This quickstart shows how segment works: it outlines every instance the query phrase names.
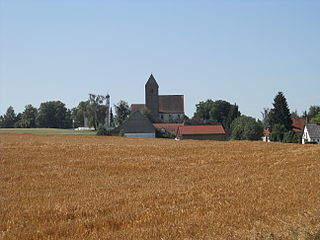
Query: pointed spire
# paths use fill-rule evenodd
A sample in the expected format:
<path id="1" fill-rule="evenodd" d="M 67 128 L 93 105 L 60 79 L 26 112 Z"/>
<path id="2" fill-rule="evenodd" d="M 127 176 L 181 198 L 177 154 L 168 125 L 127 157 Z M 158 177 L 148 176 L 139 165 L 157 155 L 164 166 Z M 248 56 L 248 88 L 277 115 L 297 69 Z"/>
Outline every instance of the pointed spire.
<path id="1" fill-rule="evenodd" d="M 149 85 L 156 85 L 154 86 L 159 87 L 152 73 L 151 74 L 146 84 L 146 86 Z"/>

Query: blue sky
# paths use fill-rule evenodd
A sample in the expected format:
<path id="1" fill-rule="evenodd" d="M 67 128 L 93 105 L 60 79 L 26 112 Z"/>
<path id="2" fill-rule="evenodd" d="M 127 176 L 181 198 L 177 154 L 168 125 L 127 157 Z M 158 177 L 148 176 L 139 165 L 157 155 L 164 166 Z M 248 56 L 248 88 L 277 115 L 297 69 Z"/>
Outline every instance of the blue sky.
<path id="1" fill-rule="evenodd" d="M 52 100 L 61 100 L 69 108 L 75 107 L 81 101 L 87 99 L 89 93 L 110 94 L 112 105 L 122 99 L 132 103 L 144 103 L 144 85 L 152 71 L 160 87 L 160 94 L 185 94 L 185 108 L 187 115 L 192 116 L 195 110 L 195 104 L 206 99 L 222 99 L 239 105 L 240 111 L 244 114 L 260 118 L 262 109 L 272 106 L 273 98 L 279 90 L 284 92 L 291 110 L 296 110 L 300 113 L 313 105 L 320 105 L 320 1 L 298 0 L 243 0 L 239 1 L 225 0 L 217 1 L 193 0 L 130 1 L 74 0 L 0 0 L 0 115 L 12 104 L 16 112 L 22 112 L 26 103 L 39 107 L 41 102 Z"/>

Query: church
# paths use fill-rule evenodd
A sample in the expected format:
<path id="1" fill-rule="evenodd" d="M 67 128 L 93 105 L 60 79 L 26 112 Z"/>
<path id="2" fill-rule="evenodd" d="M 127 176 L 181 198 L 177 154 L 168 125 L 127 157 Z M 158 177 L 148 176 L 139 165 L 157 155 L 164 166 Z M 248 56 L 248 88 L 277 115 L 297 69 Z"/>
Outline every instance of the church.
<path id="1" fill-rule="evenodd" d="M 146 108 L 150 110 L 152 118 L 157 122 L 165 122 L 176 121 L 184 118 L 184 95 L 159 95 L 159 86 L 155 79 L 153 75 L 151 74 L 145 86 L 145 104 L 131 104 L 131 112 L 134 112 Z"/>

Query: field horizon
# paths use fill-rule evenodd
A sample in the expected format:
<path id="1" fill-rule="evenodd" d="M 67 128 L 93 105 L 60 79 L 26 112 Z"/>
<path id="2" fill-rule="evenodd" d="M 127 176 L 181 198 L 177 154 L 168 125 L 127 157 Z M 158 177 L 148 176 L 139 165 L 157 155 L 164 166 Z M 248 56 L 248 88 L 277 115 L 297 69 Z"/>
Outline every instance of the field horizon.
<path id="1" fill-rule="evenodd" d="M 141 139 L 114 137 L 53 135 L 22 133 L 0 133 L 0 176 L 1 180 L 0 197 L 0 239 L 185 239 L 311 239 L 320 239 L 320 146 L 292 144 L 240 141 L 227 141 L 229 142 L 159 139 Z"/>

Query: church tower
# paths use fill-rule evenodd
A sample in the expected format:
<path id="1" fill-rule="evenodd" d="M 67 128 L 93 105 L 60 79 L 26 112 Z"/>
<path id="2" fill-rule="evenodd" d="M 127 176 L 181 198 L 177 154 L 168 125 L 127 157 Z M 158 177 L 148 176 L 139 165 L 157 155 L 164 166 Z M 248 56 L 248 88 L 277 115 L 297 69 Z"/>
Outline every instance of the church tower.
<path id="1" fill-rule="evenodd" d="M 159 87 L 155 79 L 152 74 L 151 74 L 146 84 L 145 85 L 145 102 L 146 106 L 151 112 L 152 118 L 156 121 L 158 121 L 159 115 L 158 117 L 159 111 L 159 102 L 158 91 Z"/>

